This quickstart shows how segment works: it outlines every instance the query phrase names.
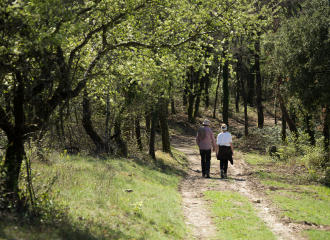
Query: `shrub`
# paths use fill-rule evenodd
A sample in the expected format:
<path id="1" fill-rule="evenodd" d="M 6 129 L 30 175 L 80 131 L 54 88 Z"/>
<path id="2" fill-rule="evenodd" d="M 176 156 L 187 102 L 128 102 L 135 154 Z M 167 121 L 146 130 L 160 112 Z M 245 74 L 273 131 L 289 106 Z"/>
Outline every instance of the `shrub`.
<path id="1" fill-rule="evenodd" d="M 260 146 L 265 148 L 267 152 L 274 161 L 279 161 L 294 165 L 301 165 L 305 166 L 309 173 L 309 179 L 312 181 L 317 181 L 323 184 L 330 184 L 330 171 L 329 154 L 324 149 L 323 144 L 324 140 L 322 135 L 317 137 L 315 145 L 311 144 L 309 135 L 300 129 L 297 137 L 290 132 L 287 133 L 287 138 L 285 142 L 282 141 L 281 132 L 281 128 L 277 126 L 273 127 L 266 127 L 262 129 L 256 128 L 251 129 L 250 136 L 246 140 L 250 142 L 259 142 Z"/>

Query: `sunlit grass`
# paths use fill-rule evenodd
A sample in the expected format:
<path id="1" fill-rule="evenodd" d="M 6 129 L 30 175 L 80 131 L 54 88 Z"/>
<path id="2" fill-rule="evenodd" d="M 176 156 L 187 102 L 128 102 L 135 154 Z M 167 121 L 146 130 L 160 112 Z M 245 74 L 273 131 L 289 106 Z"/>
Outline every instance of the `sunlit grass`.
<path id="1" fill-rule="evenodd" d="M 274 203 L 283 210 L 282 215 L 286 216 L 295 221 L 300 222 L 306 221 L 320 225 L 330 225 L 330 189 L 326 187 L 318 186 L 305 186 L 286 184 L 276 182 L 272 181 L 263 181 L 264 184 L 270 185 L 279 188 L 278 190 L 274 191 L 268 191 L 268 193 Z"/>
<path id="2" fill-rule="evenodd" d="M 310 240 L 321 240 L 330 239 L 330 232 L 326 231 L 314 230 L 308 230 L 304 232 L 305 234 L 306 235 L 307 235 Z"/>
<path id="3" fill-rule="evenodd" d="M 175 151 L 173 156 L 158 151 L 156 161 L 149 159 L 138 161 L 120 158 L 112 158 L 105 160 L 90 157 L 66 156 L 54 156 L 49 164 L 39 163 L 34 163 L 32 168 L 39 173 L 40 179 L 37 184 L 42 184 L 42 180 L 54 176 L 58 177 L 52 189 L 60 191 L 57 200 L 67 206 L 68 221 L 67 225 L 72 229 L 65 229 L 63 225 L 53 228 L 49 226 L 42 229 L 26 226 L 18 226 L 8 225 L 0 233 L 0 237 L 18 238 L 23 236 L 27 239 L 181 239 L 185 236 L 186 232 L 181 205 L 181 197 L 178 191 L 178 186 L 186 170 L 186 161 L 183 155 Z"/>
<path id="4" fill-rule="evenodd" d="M 275 162 L 270 159 L 270 158 L 264 155 L 252 153 L 246 153 L 248 154 L 244 155 L 244 158 L 246 162 L 252 165 L 257 165 L 273 163 Z"/>
<path id="5" fill-rule="evenodd" d="M 261 239 L 259 240 L 268 239 L 277 239 L 262 221 L 256 214 L 250 202 L 246 198 L 235 192 L 219 192 L 209 191 L 204 193 L 206 199 L 210 199 L 212 201 L 211 205 L 211 209 L 214 221 L 216 225 L 219 232 L 217 239 L 254 239 L 252 240 Z"/>

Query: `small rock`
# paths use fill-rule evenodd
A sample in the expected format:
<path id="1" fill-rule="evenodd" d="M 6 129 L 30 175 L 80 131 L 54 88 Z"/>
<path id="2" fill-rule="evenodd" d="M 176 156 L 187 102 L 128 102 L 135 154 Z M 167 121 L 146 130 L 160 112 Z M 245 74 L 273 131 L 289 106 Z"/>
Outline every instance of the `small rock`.
<path id="1" fill-rule="evenodd" d="M 133 192 L 133 190 L 131 189 L 126 189 L 125 192 Z"/>
<path id="2" fill-rule="evenodd" d="M 261 200 L 259 199 L 257 199 L 252 201 L 255 203 L 261 203 Z"/>

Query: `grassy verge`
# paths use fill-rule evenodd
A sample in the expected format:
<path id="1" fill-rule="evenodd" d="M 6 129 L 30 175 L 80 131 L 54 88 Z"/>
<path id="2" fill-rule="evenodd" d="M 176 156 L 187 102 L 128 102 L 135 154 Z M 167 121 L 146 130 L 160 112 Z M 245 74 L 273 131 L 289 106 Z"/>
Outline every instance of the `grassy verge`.
<path id="1" fill-rule="evenodd" d="M 173 156 L 157 151 L 157 161 L 139 159 L 135 161 L 116 158 L 104 160 L 90 157 L 66 156 L 53 157 L 49 164 L 39 163 L 33 163 L 35 176 L 39 176 L 35 180 L 36 185 L 41 186 L 54 176 L 58 178 L 53 187 L 58 194 L 54 202 L 50 203 L 55 205 L 59 203 L 63 204 L 62 210 L 65 211 L 64 217 L 60 218 L 48 224 L 42 223 L 47 220 L 47 216 L 40 217 L 32 222 L 27 222 L 16 220 L 2 222 L 0 229 L 0 239 L 123 239 L 183 239 L 187 231 L 184 221 L 180 204 L 181 198 L 177 188 L 186 170 L 186 161 L 183 155 L 174 151 Z M 1 220 L 6 220 L 3 215 Z"/>
<path id="2" fill-rule="evenodd" d="M 315 240 L 313 239 L 318 240 L 324 239 L 322 240 L 329 239 L 330 239 L 330 232 L 325 231 L 313 230 L 307 230 L 306 232 L 305 230 L 305 235 L 310 239 Z"/>
<path id="3" fill-rule="evenodd" d="M 250 202 L 246 198 L 242 196 L 238 193 L 232 192 L 217 192 L 211 191 L 209 192 L 204 192 L 205 198 L 211 200 L 211 208 L 215 223 L 218 229 L 220 234 L 216 239 L 251 239 L 255 240 L 262 239 L 277 239 L 272 233 L 260 219 L 260 218 L 255 215 L 255 212 Z"/>
<path id="4" fill-rule="evenodd" d="M 252 154 L 246 154 L 245 157 L 246 160 L 254 170 L 254 175 L 266 189 L 266 193 L 271 200 L 281 211 L 280 213 L 281 217 L 290 219 L 291 222 L 318 226 L 322 225 L 326 227 L 327 230 L 330 225 L 330 188 L 325 186 L 309 184 L 307 174 L 301 167 L 293 165 L 288 165 L 282 162 L 272 162 L 267 156 Z M 319 239 L 330 239 L 330 231 L 324 231 L 311 227 L 311 230 L 304 231 L 304 233 L 310 240 Z"/>

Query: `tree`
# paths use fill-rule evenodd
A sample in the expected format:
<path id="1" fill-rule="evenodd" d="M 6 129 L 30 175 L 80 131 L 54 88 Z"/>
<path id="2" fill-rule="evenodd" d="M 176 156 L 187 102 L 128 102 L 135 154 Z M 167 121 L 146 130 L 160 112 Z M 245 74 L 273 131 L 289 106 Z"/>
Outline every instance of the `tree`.
<path id="1" fill-rule="evenodd" d="M 39 1 L 31 2 L 6 0 L 1 2 L 1 28 L 2 40 L 0 64 L 1 68 L 0 85 L 0 128 L 5 132 L 8 141 L 5 160 L 3 166 L 6 172 L 3 187 L 5 194 L 12 194 L 16 200 L 18 196 L 18 178 L 24 154 L 24 141 L 44 126 L 61 103 L 77 97 L 90 81 L 102 72 L 101 61 L 112 52 L 125 48 L 137 48 L 156 49 L 180 47 L 215 27 L 210 26 L 213 20 L 209 13 L 211 9 L 215 12 L 221 12 L 218 5 L 207 0 L 203 4 L 186 1 L 148 1 L 150 0 L 121 2 L 115 1 L 73 1 L 65 2 L 57 0 L 53 1 Z"/>
<path id="2" fill-rule="evenodd" d="M 330 49 L 329 38 L 329 31 L 330 11 L 328 1 L 322 0 L 315 0 L 311 1 L 306 1 L 302 6 L 302 11 L 294 17 L 284 22 L 273 37 L 274 50 L 271 54 L 273 73 L 284 77 L 285 86 L 288 90 L 290 94 L 296 96 L 302 103 L 305 108 L 310 110 L 315 109 L 327 109 L 330 101 L 330 89 L 329 72 L 330 58 L 328 53 Z M 323 125 L 323 129 L 329 129 L 329 124 L 327 115 L 328 111 L 324 110 L 325 115 Z M 328 132 L 324 131 L 325 140 Z M 328 146 L 327 139 L 324 145 Z"/>

